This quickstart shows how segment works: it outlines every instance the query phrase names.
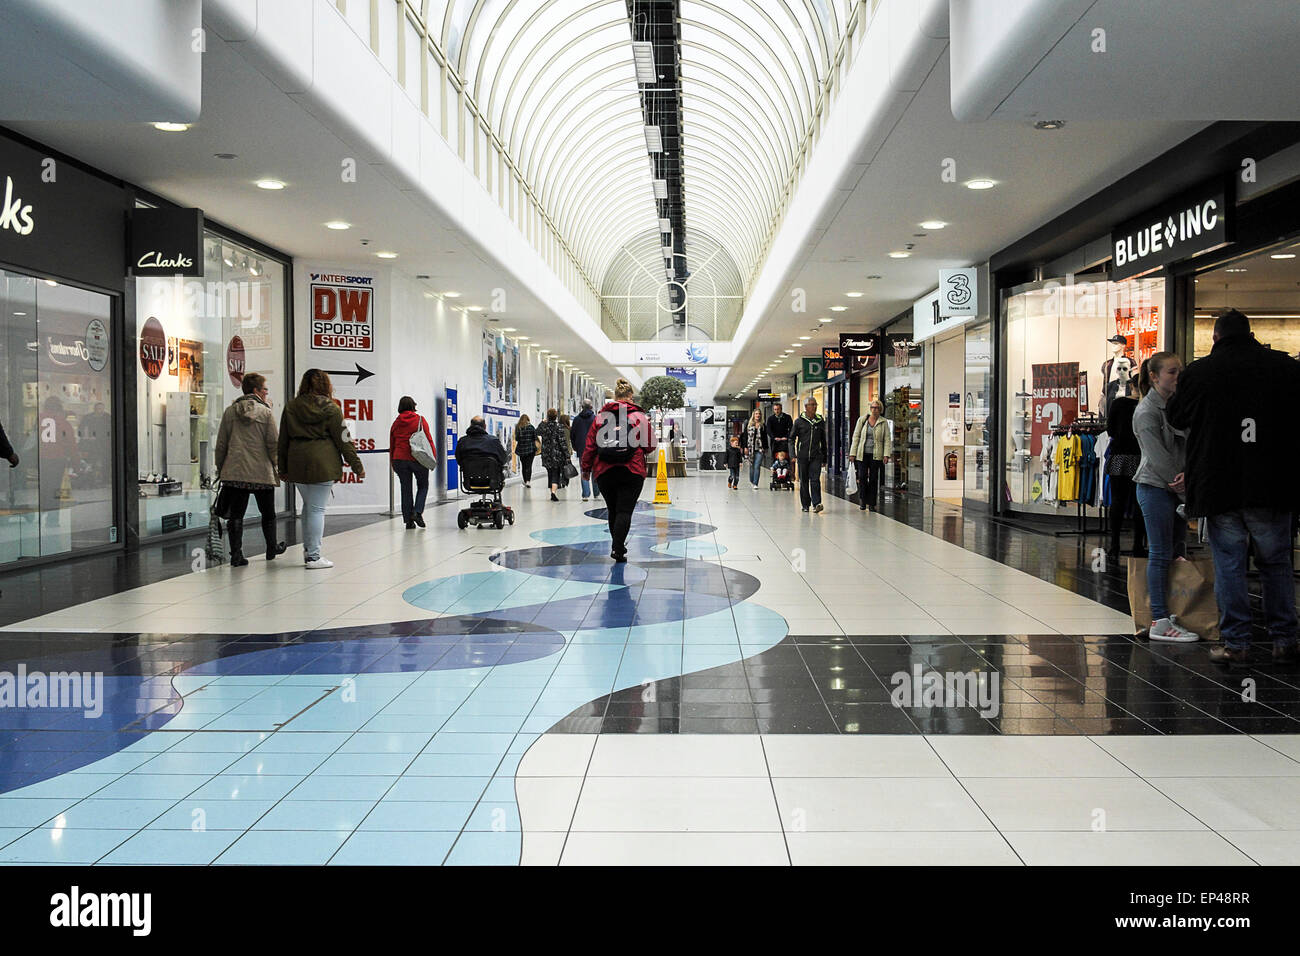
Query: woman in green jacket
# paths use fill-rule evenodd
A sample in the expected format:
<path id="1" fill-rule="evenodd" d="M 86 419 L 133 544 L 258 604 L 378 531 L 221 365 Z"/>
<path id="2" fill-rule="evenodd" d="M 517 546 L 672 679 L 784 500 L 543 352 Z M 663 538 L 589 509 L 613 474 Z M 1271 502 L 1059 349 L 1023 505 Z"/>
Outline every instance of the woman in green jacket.
<path id="1" fill-rule="evenodd" d="M 325 509 L 334 483 L 342 479 L 342 462 L 346 461 L 359 480 L 364 479 L 364 468 L 352 442 L 344 440 L 342 412 L 333 399 L 332 384 L 327 373 L 313 368 L 304 372 L 296 398 L 288 403 L 283 413 L 278 441 L 278 468 L 281 479 L 295 483 L 303 502 L 302 527 L 306 568 L 332 568 L 334 563 L 321 556 Z"/>

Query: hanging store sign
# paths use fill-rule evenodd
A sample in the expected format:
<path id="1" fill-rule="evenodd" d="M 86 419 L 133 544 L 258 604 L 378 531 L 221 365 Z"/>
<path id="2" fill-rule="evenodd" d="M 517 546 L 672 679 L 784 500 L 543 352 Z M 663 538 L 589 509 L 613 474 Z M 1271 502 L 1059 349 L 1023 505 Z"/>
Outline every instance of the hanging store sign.
<path id="1" fill-rule="evenodd" d="M 637 343 L 635 351 L 635 364 L 675 365 L 680 366 L 709 364 L 709 346 L 705 343 L 655 343 Z"/>
<path id="2" fill-rule="evenodd" d="M 136 208 L 130 213 L 129 267 L 134 276 L 178 276 L 203 277 L 205 263 L 203 252 L 204 215 L 200 208 Z"/>
<path id="3" fill-rule="evenodd" d="M 978 312 L 977 291 L 977 270 L 973 267 L 958 269 L 941 269 L 939 273 L 938 310 L 940 319 L 967 319 L 975 316 Z"/>
<path id="4" fill-rule="evenodd" d="M 845 370 L 845 361 L 842 354 L 838 348 L 830 347 L 823 347 L 822 352 L 822 358 L 823 366 L 828 375 L 840 373 Z"/>
<path id="5" fill-rule="evenodd" d="M 1216 180 L 1116 227 L 1111 234 L 1112 265 L 1110 279 L 1118 280 L 1149 271 L 1175 261 L 1185 260 L 1231 241 L 1231 192 L 1222 180 Z"/>
<path id="6" fill-rule="evenodd" d="M 682 381 L 685 386 L 690 387 L 696 387 L 697 383 L 697 370 L 678 366 L 666 366 L 666 373 L 668 376 Z"/>
<path id="7" fill-rule="evenodd" d="M 825 382 L 827 378 L 827 371 L 824 364 L 823 359 L 814 357 L 807 357 L 802 359 L 802 375 L 804 383 L 821 382 Z"/>

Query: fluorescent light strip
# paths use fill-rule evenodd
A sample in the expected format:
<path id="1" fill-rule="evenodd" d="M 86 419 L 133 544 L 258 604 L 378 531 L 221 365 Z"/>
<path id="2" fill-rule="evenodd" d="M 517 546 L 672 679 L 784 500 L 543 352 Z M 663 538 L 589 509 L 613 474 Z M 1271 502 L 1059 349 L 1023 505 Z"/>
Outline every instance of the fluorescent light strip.
<path id="1" fill-rule="evenodd" d="M 661 132 L 659 126 L 650 126 L 648 125 L 643 127 L 644 135 L 647 148 L 650 153 L 661 153 L 663 150 Z"/>

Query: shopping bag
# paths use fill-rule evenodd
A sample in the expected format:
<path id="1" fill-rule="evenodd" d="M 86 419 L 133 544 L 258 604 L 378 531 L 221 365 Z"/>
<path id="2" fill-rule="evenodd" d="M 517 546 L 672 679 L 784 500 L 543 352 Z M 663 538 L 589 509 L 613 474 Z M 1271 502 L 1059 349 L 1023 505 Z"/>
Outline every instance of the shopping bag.
<path id="1" fill-rule="evenodd" d="M 858 491 L 857 474 L 857 469 L 855 464 L 850 464 L 848 468 L 845 484 L 845 493 L 846 497 L 853 495 Z"/>
<path id="2" fill-rule="evenodd" d="M 216 490 L 210 509 L 210 513 L 213 518 L 229 520 L 232 516 L 232 505 L 231 501 L 232 491 L 224 482 L 217 481 Z"/>
<path id="3" fill-rule="evenodd" d="M 412 456 L 416 462 L 428 469 L 436 469 L 436 454 L 424 430 L 425 423 L 422 417 L 419 424 L 408 440 Z"/>
<path id="4" fill-rule="evenodd" d="M 223 530 L 221 519 L 214 513 L 210 517 L 207 541 L 205 551 L 206 566 L 210 567 L 225 563 L 225 550 L 222 538 Z"/>
<path id="5" fill-rule="evenodd" d="M 1175 560 L 1170 564 L 1169 612 L 1176 617 L 1179 624 L 1199 635 L 1202 640 L 1220 641 L 1218 606 L 1214 593 L 1214 572 L 1212 559 Z M 1138 630 L 1146 630 L 1152 622 L 1147 581 L 1147 559 L 1129 558 L 1127 566 L 1127 582 L 1131 614 Z"/>

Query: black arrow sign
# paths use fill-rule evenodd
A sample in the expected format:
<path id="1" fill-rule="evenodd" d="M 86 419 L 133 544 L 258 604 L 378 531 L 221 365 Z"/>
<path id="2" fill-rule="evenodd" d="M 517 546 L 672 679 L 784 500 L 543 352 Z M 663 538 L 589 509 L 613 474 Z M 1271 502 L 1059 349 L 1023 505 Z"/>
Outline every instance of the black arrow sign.
<path id="1" fill-rule="evenodd" d="M 375 373 L 371 372 L 356 364 L 355 371 L 322 370 L 328 375 L 335 376 L 356 376 L 356 382 L 357 384 L 369 377 L 373 377 Z"/>

